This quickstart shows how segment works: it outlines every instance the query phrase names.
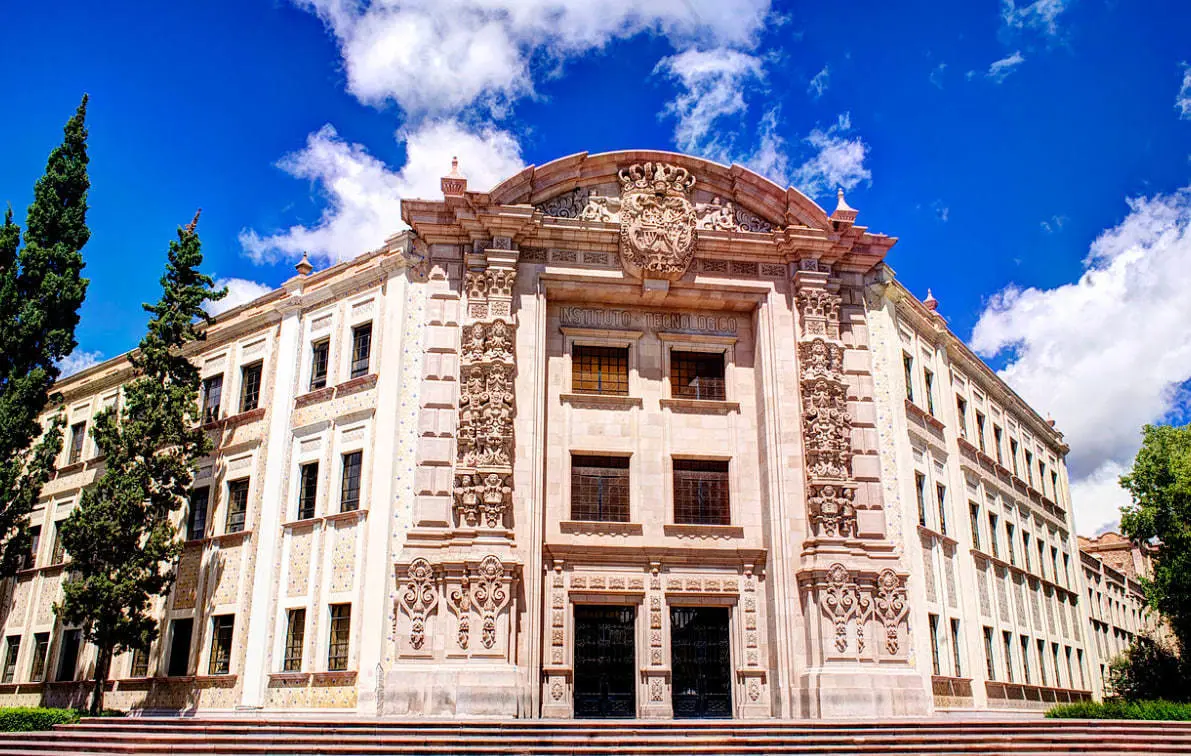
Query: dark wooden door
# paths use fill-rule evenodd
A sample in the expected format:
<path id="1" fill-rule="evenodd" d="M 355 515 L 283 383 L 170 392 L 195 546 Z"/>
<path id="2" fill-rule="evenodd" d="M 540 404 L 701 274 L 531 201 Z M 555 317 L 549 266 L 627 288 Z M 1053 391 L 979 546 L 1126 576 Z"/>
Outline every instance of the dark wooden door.
<path id="1" fill-rule="evenodd" d="M 728 608 L 720 607 L 671 607 L 671 634 L 674 717 L 679 718 L 727 718 L 732 716 L 729 626 Z"/>
<path id="2" fill-rule="evenodd" d="M 635 692 L 636 688 L 635 626 L 636 606 L 603 606 L 575 605 L 575 614 L 575 712 L 575 716 L 581 718 L 631 718 L 636 716 Z"/>

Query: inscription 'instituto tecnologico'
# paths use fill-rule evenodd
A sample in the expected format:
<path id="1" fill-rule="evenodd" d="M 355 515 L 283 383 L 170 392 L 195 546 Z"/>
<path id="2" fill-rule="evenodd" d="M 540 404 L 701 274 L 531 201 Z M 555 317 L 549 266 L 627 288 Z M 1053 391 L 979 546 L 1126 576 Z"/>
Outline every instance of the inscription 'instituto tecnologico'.
<path id="1" fill-rule="evenodd" d="M 560 325 L 572 327 L 618 329 L 649 331 L 679 331 L 718 334 L 737 334 L 738 322 L 735 316 L 700 313 L 656 312 L 600 309 L 579 307 L 561 307 L 559 313 Z"/>

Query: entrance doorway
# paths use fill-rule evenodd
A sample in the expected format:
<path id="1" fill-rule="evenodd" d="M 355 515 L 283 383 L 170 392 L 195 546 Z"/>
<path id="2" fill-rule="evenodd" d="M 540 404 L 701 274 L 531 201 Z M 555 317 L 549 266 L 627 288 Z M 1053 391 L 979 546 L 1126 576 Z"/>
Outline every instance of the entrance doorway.
<path id="1" fill-rule="evenodd" d="M 673 693 L 673 709 L 675 718 L 728 718 L 732 717 L 729 627 L 729 610 L 725 607 L 693 607 L 671 606 L 671 637 Z"/>
<path id="2" fill-rule="evenodd" d="M 575 605 L 574 716 L 578 718 L 631 718 L 636 716 L 635 692 L 637 667 L 634 642 L 636 606 Z"/>

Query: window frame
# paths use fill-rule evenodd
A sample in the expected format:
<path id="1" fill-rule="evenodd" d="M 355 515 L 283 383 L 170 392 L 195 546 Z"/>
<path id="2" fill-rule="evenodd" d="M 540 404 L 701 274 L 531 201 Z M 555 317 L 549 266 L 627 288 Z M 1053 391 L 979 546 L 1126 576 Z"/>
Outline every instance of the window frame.
<path id="1" fill-rule="evenodd" d="M 246 528 L 251 486 L 251 476 L 247 476 L 227 481 L 225 485 L 226 497 L 226 509 L 224 521 L 224 534 L 244 532 Z M 243 508 L 233 509 L 233 505 L 236 500 L 235 493 L 240 490 L 242 484 L 244 493 Z M 233 516 L 238 516 L 238 520 L 233 523 Z"/>
<path id="2" fill-rule="evenodd" d="M 627 523 L 632 521 L 632 464 L 630 455 L 613 453 L 593 454 L 572 451 L 570 455 L 569 520 L 579 522 Z M 591 513 L 578 511 L 576 497 L 582 495 L 580 476 L 584 475 L 580 470 L 603 470 L 609 474 L 602 475 L 590 473 L 586 477 L 600 480 L 596 516 L 580 516 Z M 610 501 L 605 505 L 605 499 L 616 499 L 616 488 L 622 488 L 623 502 Z M 616 464 L 594 464 L 598 462 L 607 462 L 612 460 L 623 461 Z M 606 496 L 604 481 L 609 481 Z M 604 516 L 606 507 L 609 511 L 608 516 Z M 609 471 L 623 471 L 620 473 L 613 473 Z"/>
<path id="3" fill-rule="evenodd" d="M 70 443 L 68 447 L 67 465 L 73 465 L 83 461 L 86 442 L 87 428 L 88 424 L 86 419 L 70 425 Z"/>
<path id="4" fill-rule="evenodd" d="M 317 515 L 319 472 L 320 464 L 318 458 L 299 463 L 298 468 L 296 521 L 300 521 L 314 519 Z"/>
<path id="5" fill-rule="evenodd" d="M 728 526 L 732 524 L 732 467 L 730 459 L 718 459 L 679 457 L 671 457 L 671 516 L 674 523 L 680 525 L 711 526 Z M 722 486 L 723 494 L 722 511 L 716 512 L 719 516 L 711 517 L 703 502 L 702 485 L 696 496 L 698 507 L 697 518 L 685 516 L 680 520 L 679 481 L 680 473 L 705 474 L 717 475 L 716 482 Z M 723 470 L 695 469 L 703 466 L 708 467 L 714 466 Z M 713 506 L 720 507 L 719 502 L 713 502 Z"/>
<path id="6" fill-rule="evenodd" d="M 570 375 L 571 393 L 589 396 L 601 396 L 624 397 L 632 396 L 632 348 L 626 345 L 576 343 L 571 345 L 570 354 Z M 593 362 L 592 370 L 588 375 L 594 373 L 596 388 L 589 388 L 584 384 L 581 388 L 579 376 L 582 362 Z M 618 372 L 614 372 L 613 365 L 608 365 L 607 378 L 605 376 L 605 362 L 619 361 L 618 356 L 613 356 L 613 352 L 623 352 L 623 381 L 619 377 Z M 585 384 L 590 383 L 590 378 L 581 382 Z M 613 388 L 605 388 L 606 383 L 611 384 Z M 589 353 L 584 356 L 581 352 Z"/>
<path id="7" fill-rule="evenodd" d="M 350 666 L 352 603 L 343 602 L 329 605 L 328 610 L 328 626 L 326 667 L 328 672 L 343 672 L 348 670 Z"/>
<path id="8" fill-rule="evenodd" d="M 374 325 L 372 319 L 353 325 L 350 330 L 350 352 L 348 356 L 349 380 L 361 378 L 371 374 L 374 340 Z M 362 339 L 360 337 L 367 333 L 367 342 L 365 346 L 366 354 L 360 357 Z"/>
<path id="9" fill-rule="evenodd" d="M 307 610 L 305 606 L 291 608 L 286 611 L 286 630 L 282 655 L 282 672 L 301 673 L 303 668 L 304 660 L 305 633 L 307 618 Z M 295 618 L 300 615 L 301 620 L 300 624 L 295 624 Z"/>
<path id="10" fill-rule="evenodd" d="M 19 634 L 5 636 L 5 654 L 3 667 L 0 671 L 0 684 L 9 684 L 15 681 L 20 649 L 22 644 L 23 636 Z"/>
<path id="11" fill-rule="evenodd" d="M 211 502 L 210 485 L 204 485 L 191 488 L 188 500 L 188 507 L 186 520 L 187 536 L 188 541 L 200 540 L 205 538 L 208 525 L 208 517 Z M 204 492 L 203 507 L 199 508 L 195 506 L 196 496 L 200 491 Z M 202 511 L 202 525 L 201 529 L 197 527 L 198 523 L 195 513 Z"/>
<path id="12" fill-rule="evenodd" d="M 322 336 L 310 341 L 311 349 L 309 366 L 311 370 L 307 384 L 309 392 L 323 389 L 328 385 L 330 369 L 330 336 Z M 322 350 L 321 362 L 319 358 L 320 346 Z M 321 363 L 321 374 L 319 369 Z"/>
<path id="13" fill-rule="evenodd" d="M 232 613 L 225 613 L 212 616 L 210 623 L 211 638 L 210 642 L 208 664 L 208 676 L 231 675 L 232 649 L 234 644 L 235 622 L 236 615 Z"/>
<path id="14" fill-rule="evenodd" d="M 263 384 L 264 376 L 262 359 L 240 366 L 240 394 L 239 409 L 240 413 L 250 412 L 260 408 L 260 400 L 263 393 Z M 249 378 L 255 374 L 255 386 L 251 385 Z"/>
<path id="15" fill-rule="evenodd" d="M 200 385 L 200 401 L 201 423 L 207 424 L 221 420 L 223 390 L 225 381 L 223 373 L 218 373 L 203 378 Z M 211 402 L 212 387 L 218 385 L 218 401 Z"/>
<path id="16" fill-rule="evenodd" d="M 48 668 L 51 635 L 49 631 L 48 632 L 34 633 L 34 642 L 33 657 L 31 661 L 29 677 L 31 682 L 44 682 Z"/>
<path id="17" fill-rule="evenodd" d="M 339 509 L 340 513 L 359 511 L 363 500 L 364 480 L 363 449 L 352 449 L 344 451 L 340 454 L 340 472 Z M 354 457 L 357 461 L 355 467 L 355 496 L 353 500 L 349 498 L 349 459 Z"/>
<path id="18" fill-rule="evenodd" d="M 193 655 L 194 633 L 194 617 L 179 617 L 171 620 L 169 627 L 170 638 L 169 655 L 167 666 L 167 676 L 172 677 L 189 676 L 191 659 Z M 179 648 L 178 641 L 178 630 L 181 625 L 185 625 L 188 629 L 185 648 Z M 184 655 L 179 659 L 178 651 L 185 651 Z M 181 672 L 176 671 L 180 668 Z"/>

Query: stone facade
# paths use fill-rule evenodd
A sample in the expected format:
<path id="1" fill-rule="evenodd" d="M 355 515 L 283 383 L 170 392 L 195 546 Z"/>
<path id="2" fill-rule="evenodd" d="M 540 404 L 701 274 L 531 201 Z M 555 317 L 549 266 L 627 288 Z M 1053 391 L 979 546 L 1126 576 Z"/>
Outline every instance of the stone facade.
<path id="1" fill-rule="evenodd" d="M 781 189 L 749 171 L 670 153 L 624 152 L 573 156 L 522 171 L 486 193 L 472 192 L 457 171 L 442 180 L 442 199 L 401 203 L 406 230 L 376 251 L 314 274 L 304 267 L 283 288 L 224 315 L 191 356 L 221 396 L 207 426 L 217 450 L 199 469 L 191 532 L 172 593 L 159 607 L 163 631 L 146 659 L 116 659 L 111 706 L 170 710 L 345 710 L 367 715 L 562 718 L 591 712 L 652 718 L 725 715 L 742 718 L 909 716 L 956 708 L 1027 707 L 1091 696 L 1101 652 L 1087 642 L 1088 618 L 1060 436 L 968 351 L 931 309 L 904 291 L 882 261 L 895 240 L 866 230 L 843 200 L 830 215 L 793 189 Z M 103 467 L 87 440 L 75 461 L 68 450 L 33 519 L 41 534 L 36 562 L 5 587 L 5 702 L 80 700 L 92 659 L 51 614 L 64 569 L 53 543 L 55 526 Z M 128 363 L 119 357 L 61 382 L 73 426 L 118 400 Z"/>

